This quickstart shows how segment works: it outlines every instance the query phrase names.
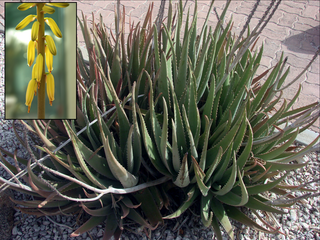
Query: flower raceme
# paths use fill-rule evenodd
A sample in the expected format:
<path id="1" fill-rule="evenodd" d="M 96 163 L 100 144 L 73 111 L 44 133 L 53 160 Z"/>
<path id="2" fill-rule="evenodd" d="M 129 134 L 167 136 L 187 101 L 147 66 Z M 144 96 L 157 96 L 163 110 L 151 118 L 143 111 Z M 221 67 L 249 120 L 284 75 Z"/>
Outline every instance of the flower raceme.
<path id="1" fill-rule="evenodd" d="M 27 16 L 16 26 L 16 30 L 24 29 L 28 24 L 36 20 L 32 25 L 31 34 L 31 39 L 29 42 L 27 52 L 27 63 L 30 68 L 34 62 L 32 70 L 32 79 L 29 81 L 26 93 L 26 104 L 28 107 L 28 114 L 30 111 L 31 103 L 38 90 L 41 93 L 45 91 L 42 87 L 40 88 L 42 81 L 46 80 L 47 94 L 51 107 L 54 100 L 54 78 L 52 73 L 53 67 L 53 55 L 57 54 L 56 46 L 53 38 L 49 35 L 41 35 L 45 32 L 43 30 L 39 33 L 41 28 L 47 23 L 54 35 L 62 39 L 62 34 L 56 22 L 51 17 L 44 17 L 44 14 L 53 14 L 55 11 L 54 7 L 64 8 L 70 5 L 67 3 L 23 3 L 18 6 L 17 10 L 25 11 L 36 6 L 37 8 L 37 15 L 33 15 L 31 14 Z M 48 72 L 44 73 L 44 63 L 47 66 Z M 37 48 L 37 54 L 35 57 L 35 51 Z M 40 111 L 44 112 L 44 108 Z M 42 98 L 43 102 L 46 99 Z M 45 46 L 43 48 L 39 46 Z"/>

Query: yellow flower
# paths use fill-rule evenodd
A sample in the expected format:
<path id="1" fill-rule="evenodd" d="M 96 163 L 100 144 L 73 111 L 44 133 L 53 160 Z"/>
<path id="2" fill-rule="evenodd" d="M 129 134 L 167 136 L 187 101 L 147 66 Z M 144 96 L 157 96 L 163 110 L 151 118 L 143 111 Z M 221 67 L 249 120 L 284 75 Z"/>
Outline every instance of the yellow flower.
<path id="1" fill-rule="evenodd" d="M 19 5 L 17 9 L 21 11 L 24 11 L 35 6 L 37 4 L 35 3 L 23 3 Z"/>
<path id="2" fill-rule="evenodd" d="M 35 63 L 32 70 L 32 80 L 36 80 L 37 82 L 36 69 L 36 63 Z"/>
<path id="3" fill-rule="evenodd" d="M 46 5 L 57 7 L 62 8 L 68 7 L 69 5 L 69 3 L 46 3 Z"/>
<path id="4" fill-rule="evenodd" d="M 36 19 L 36 15 L 29 15 L 23 19 L 16 27 L 16 30 L 20 30 L 26 27 L 28 24 Z"/>
<path id="5" fill-rule="evenodd" d="M 36 63 L 35 75 L 38 83 L 38 87 L 39 89 L 41 78 L 42 78 L 43 68 L 43 57 L 41 53 L 37 56 Z"/>
<path id="6" fill-rule="evenodd" d="M 25 105 L 28 106 L 28 114 L 30 111 L 31 103 L 32 103 L 34 95 L 36 94 L 37 88 L 37 82 L 35 80 L 31 79 L 28 84 L 27 90 L 26 93 L 26 101 Z"/>
<path id="7" fill-rule="evenodd" d="M 52 69 L 53 69 L 52 64 L 53 66 L 53 56 L 50 51 L 48 47 L 49 46 L 45 46 L 45 52 L 46 64 L 49 72 L 51 73 Z"/>
<path id="8" fill-rule="evenodd" d="M 52 18 L 46 17 L 45 19 L 44 17 L 46 24 L 47 22 L 47 24 L 51 29 L 52 31 L 57 37 L 62 38 L 62 35 L 60 30 L 56 23 Z"/>
<path id="9" fill-rule="evenodd" d="M 44 5 L 42 9 L 42 10 L 46 15 L 46 13 L 51 14 L 53 14 L 55 11 L 55 9 L 49 6 L 45 5 Z"/>
<path id="10" fill-rule="evenodd" d="M 49 102 L 52 107 L 52 101 L 54 101 L 54 91 L 55 93 L 54 84 L 54 78 L 52 74 L 50 72 L 49 75 L 48 73 L 46 77 L 47 89 L 47 94 L 49 101 Z"/>
<path id="11" fill-rule="evenodd" d="M 34 41 L 30 40 L 28 46 L 27 54 L 27 58 L 28 66 L 31 66 L 34 60 L 35 56 L 35 45 Z"/>
<path id="12" fill-rule="evenodd" d="M 32 26 L 31 34 L 31 38 L 33 42 L 34 41 L 36 40 L 38 36 L 39 28 L 40 23 L 37 21 L 35 21 Z"/>
<path id="13" fill-rule="evenodd" d="M 46 35 L 45 38 L 47 45 L 47 46 L 50 51 L 52 55 L 56 55 L 56 47 L 53 39 L 50 35 Z"/>

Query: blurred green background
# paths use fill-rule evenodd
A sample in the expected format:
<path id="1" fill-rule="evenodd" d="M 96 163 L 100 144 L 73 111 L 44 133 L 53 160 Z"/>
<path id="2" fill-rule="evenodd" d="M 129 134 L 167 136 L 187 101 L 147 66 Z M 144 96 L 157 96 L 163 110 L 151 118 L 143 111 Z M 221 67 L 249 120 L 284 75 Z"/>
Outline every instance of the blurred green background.
<path id="1" fill-rule="evenodd" d="M 28 108 L 25 104 L 25 98 L 27 86 L 31 78 L 33 64 L 30 68 L 27 64 L 27 48 L 28 44 L 31 39 L 31 29 L 33 21 L 28 26 L 21 30 L 15 30 L 16 25 L 29 14 L 36 15 L 36 6 L 25 11 L 20 11 L 16 8 L 22 3 L 6 3 L 5 6 L 5 99 L 6 106 L 5 111 L 5 119 L 37 119 L 37 96 L 34 97 L 31 107 L 30 113 L 27 112 Z M 57 50 L 56 56 L 53 56 L 53 68 L 52 73 L 55 80 L 55 98 L 51 107 L 46 94 L 45 115 L 46 119 L 76 119 L 76 3 L 71 3 L 67 8 L 63 8 L 53 7 L 56 13 L 50 14 L 45 14 L 45 17 L 49 17 L 53 18 L 59 27 L 62 33 L 62 38 L 56 37 L 52 32 L 49 26 L 45 23 L 45 35 L 51 35 L 55 42 Z"/>

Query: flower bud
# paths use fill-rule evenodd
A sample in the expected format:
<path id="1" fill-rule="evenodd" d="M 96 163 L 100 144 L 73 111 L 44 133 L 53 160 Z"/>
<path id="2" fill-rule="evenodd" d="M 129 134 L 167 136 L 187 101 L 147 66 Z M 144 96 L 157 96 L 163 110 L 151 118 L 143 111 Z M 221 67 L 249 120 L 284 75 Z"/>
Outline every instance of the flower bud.
<path id="1" fill-rule="evenodd" d="M 29 68 L 32 64 L 33 64 L 35 56 L 35 45 L 34 41 L 30 40 L 28 45 L 27 56 L 27 60 Z"/>
<path id="2" fill-rule="evenodd" d="M 28 106 L 28 114 L 30 111 L 31 103 L 32 103 L 34 95 L 36 94 L 37 88 L 37 82 L 35 80 L 31 79 L 28 84 L 27 90 L 26 93 L 26 101 L 25 105 Z"/>
<path id="3" fill-rule="evenodd" d="M 56 47 L 53 39 L 50 35 L 46 35 L 45 38 L 47 45 L 47 46 L 50 51 L 52 55 L 56 55 Z"/>
<path id="4" fill-rule="evenodd" d="M 69 5 L 69 3 L 46 3 L 46 5 L 57 7 L 62 8 L 68 7 Z"/>
<path id="5" fill-rule="evenodd" d="M 23 3 L 19 5 L 17 9 L 21 11 L 24 11 L 35 6 L 37 4 L 35 3 Z"/>
<path id="6" fill-rule="evenodd" d="M 36 72 L 36 62 L 33 66 L 32 71 L 32 80 L 33 80 L 37 81 Z"/>
<path id="7" fill-rule="evenodd" d="M 51 29 L 52 31 L 57 37 L 62 38 L 62 35 L 60 30 L 56 23 L 52 18 L 46 17 L 45 19 L 44 17 L 46 24 L 47 22 L 47 24 Z"/>
<path id="8" fill-rule="evenodd" d="M 39 85 L 42 77 L 43 69 L 43 57 L 41 53 L 37 56 L 36 63 L 35 75 L 38 83 L 38 87 Z"/>
<path id="9" fill-rule="evenodd" d="M 48 74 L 47 74 L 46 78 L 47 90 L 47 94 L 49 101 L 49 102 L 52 107 L 52 101 L 54 101 L 54 94 L 55 90 L 54 83 L 54 78 L 52 74 L 50 73 Z"/>
<path id="10" fill-rule="evenodd" d="M 46 5 L 44 5 L 42 9 L 42 10 L 46 15 L 46 13 L 49 14 L 53 14 L 55 11 L 55 9 Z"/>
<path id="11" fill-rule="evenodd" d="M 53 56 L 48 48 L 48 46 L 45 46 L 45 54 L 46 64 L 49 72 L 51 73 L 52 69 L 53 69 L 52 64 L 53 66 Z"/>
<path id="12" fill-rule="evenodd" d="M 38 36 L 39 28 L 40 23 L 37 21 L 35 21 L 32 26 L 31 35 L 31 40 L 34 41 L 36 40 Z"/>
<path id="13" fill-rule="evenodd" d="M 36 15 L 29 15 L 23 19 L 16 27 L 16 30 L 20 30 L 26 27 L 28 24 L 36 19 Z"/>

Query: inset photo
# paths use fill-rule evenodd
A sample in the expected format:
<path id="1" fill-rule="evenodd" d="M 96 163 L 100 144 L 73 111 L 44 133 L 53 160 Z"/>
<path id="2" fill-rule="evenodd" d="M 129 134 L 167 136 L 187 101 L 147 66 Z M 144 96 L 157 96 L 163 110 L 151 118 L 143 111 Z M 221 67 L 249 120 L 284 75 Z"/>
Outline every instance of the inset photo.
<path id="1" fill-rule="evenodd" d="M 76 113 L 76 23 L 77 3 L 46 3 L 42 2 L 30 3 L 11 3 L 5 2 L 5 119 L 76 119 Z"/>

